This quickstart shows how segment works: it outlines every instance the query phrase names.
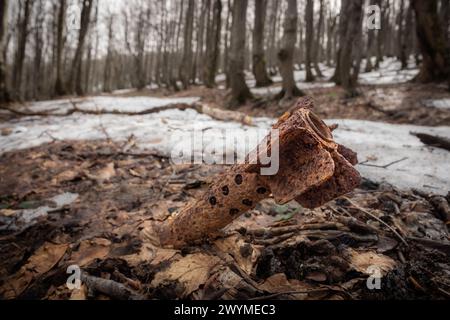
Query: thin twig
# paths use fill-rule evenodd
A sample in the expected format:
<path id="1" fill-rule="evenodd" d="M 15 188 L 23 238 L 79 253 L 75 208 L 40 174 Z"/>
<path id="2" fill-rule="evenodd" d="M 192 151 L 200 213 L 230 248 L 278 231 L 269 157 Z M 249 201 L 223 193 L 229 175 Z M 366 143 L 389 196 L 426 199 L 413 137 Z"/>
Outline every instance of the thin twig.
<path id="1" fill-rule="evenodd" d="M 354 208 L 366 214 L 372 218 L 379 222 L 385 226 L 390 230 L 407 246 L 409 246 L 408 242 L 392 227 L 381 219 L 363 208 L 362 208 L 356 204 L 348 198 L 347 197 L 343 197 L 343 199 L 347 200 Z"/>

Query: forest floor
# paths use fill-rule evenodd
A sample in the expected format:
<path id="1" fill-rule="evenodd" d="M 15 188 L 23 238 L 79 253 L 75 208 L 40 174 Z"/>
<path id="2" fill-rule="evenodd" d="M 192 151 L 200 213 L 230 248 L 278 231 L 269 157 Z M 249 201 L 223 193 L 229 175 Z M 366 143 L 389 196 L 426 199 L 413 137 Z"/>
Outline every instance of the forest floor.
<path id="1" fill-rule="evenodd" d="M 221 235 L 198 247 L 190 247 L 180 251 L 156 247 L 150 244 L 152 223 L 162 223 L 175 211 L 202 194 L 224 166 L 190 165 L 175 165 L 168 159 L 171 141 L 167 136 L 170 129 L 181 127 L 206 129 L 214 127 L 242 130 L 256 128 L 265 130 L 290 106 L 281 106 L 263 94 L 238 110 L 254 117 L 253 127 L 218 121 L 192 111 L 165 111 L 160 114 L 139 117 L 108 115 L 35 116 L 31 117 L 2 112 L 0 118 L 0 298 L 63 299 L 179 299 L 446 299 L 450 298 L 449 184 L 448 167 L 450 156 L 449 151 L 424 145 L 409 133 L 417 130 L 450 138 L 450 94 L 439 86 L 404 83 L 380 83 L 363 85 L 359 98 L 346 99 L 341 89 L 324 83 L 324 87 L 302 88 L 316 103 L 315 113 L 340 125 L 335 138 L 358 151 L 362 164 L 358 168 L 364 177 L 361 187 L 349 195 L 314 210 L 304 209 L 294 202 L 281 206 L 269 198 L 227 227 Z M 35 103 L 26 110 L 56 110 L 61 113 L 75 101 L 82 108 L 141 110 L 160 104 L 202 102 L 221 109 L 226 96 L 226 90 L 194 87 L 188 91 L 173 93 L 162 90 L 128 91 L 109 96 Z M 88 277 L 80 290 L 68 290 L 67 285 L 67 266 L 78 265 Z M 398 164 L 388 165 L 394 160 L 401 160 L 405 155 L 409 158 Z M 376 277 L 381 279 L 380 287 L 376 286 Z M 111 280 L 107 286 L 101 279 Z"/>

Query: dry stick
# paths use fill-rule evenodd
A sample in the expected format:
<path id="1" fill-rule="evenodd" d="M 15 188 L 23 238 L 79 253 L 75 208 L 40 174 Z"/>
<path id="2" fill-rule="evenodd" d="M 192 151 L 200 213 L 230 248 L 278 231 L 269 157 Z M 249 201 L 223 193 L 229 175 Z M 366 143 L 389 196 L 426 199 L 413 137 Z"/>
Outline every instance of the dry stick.
<path id="1" fill-rule="evenodd" d="M 404 158 L 394 161 L 386 165 L 382 166 L 370 164 L 368 164 L 368 161 L 367 161 L 360 163 L 361 166 L 365 166 L 378 168 L 387 169 L 392 166 L 399 163 L 409 159 L 408 157 L 404 157 Z"/>
<path id="2" fill-rule="evenodd" d="M 423 133 L 417 133 L 411 132 L 410 134 L 415 136 L 421 140 L 421 142 L 427 145 L 438 148 L 444 149 L 448 151 L 450 151 L 450 139 L 442 137 L 427 134 Z"/>
<path id="3" fill-rule="evenodd" d="M 107 295 L 113 298 L 121 300 L 143 300 L 146 298 L 141 295 L 133 290 L 128 288 L 124 285 L 115 281 L 91 276 L 83 272 L 80 279 L 85 283 L 87 287 L 96 291 Z"/>
<path id="4" fill-rule="evenodd" d="M 344 199 L 350 203 L 354 208 L 366 214 L 372 218 L 379 222 L 385 226 L 390 230 L 407 246 L 409 246 L 409 244 L 407 242 L 395 229 L 385 222 L 378 217 L 361 207 L 356 204 L 347 197 L 343 197 L 343 199 Z"/>

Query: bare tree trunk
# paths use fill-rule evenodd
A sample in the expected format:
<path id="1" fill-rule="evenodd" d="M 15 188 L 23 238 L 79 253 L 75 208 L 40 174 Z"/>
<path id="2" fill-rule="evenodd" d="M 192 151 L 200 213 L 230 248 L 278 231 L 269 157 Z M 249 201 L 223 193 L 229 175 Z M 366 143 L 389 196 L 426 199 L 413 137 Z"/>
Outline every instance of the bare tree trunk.
<path id="1" fill-rule="evenodd" d="M 303 69 L 301 65 L 305 63 L 304 51 L 305 53 L 304 46 L 304 27 L 303 22 L 299 17 L 299 22 L 298 26 L 299 30 L 298 29 L 299 37 L 299 44 L 298 49 L 299 47 L 298 54 L 296 54 L 298 63 L 301 71 Z"/>
<path id="2" fill-rule="evenodd" d="M 369 72 L 373 71 L 372 56 L 372 52 L 374 37 L 374 30 L 369 30 L 368 33 L 367 45 L 366 50 L 366 61 L 365 72 Z"/>
<path id="3" fill-rule="evenodd" d="M 205 73 L 205 85 L 209 88 L 214 87 L 215 83 L 215 78 L 217 71 L 219 55 L 220 55 L 221 24 L 222 4 L 221 0 L 215 0 L 213 8 L 213 18 L 210 24 L 211 36 L 209 40 L 209 49 L 207 57 L 207 61 Z"/>
<path id="4" fill-rule="evenodd" d="M 340 19 L 340 46 L 337 57 L 338 65 L 334 76 L 334 80 L 337 85 L 342 85 L 351 96 L 356 92 L 354 90 L 356 86 L 359 69 L 360 58 L 355 59 L 355 55 L 358 55 L 360 49 L 359 47 L 362 29 L 363 5 L 363 0 L 350 0 L 342 2 L 342 5 Z M 356 59 L 356 65 L 354 62 Z"/>
<path id="5" fill-rule="evenodd" d="M 404 16 L 405 6 L 405 0 L 401 0 L 400 5 L 400 10 L 398 18 L 399 22 L 398 23 L 399 27 L 398 28 L 398 53 L 399 51 L 398 57 L 401 62 L 401 66 L 402 70 L 407 68 L 408 65 L 407 48 L 405 40 L 406 40 L 406 36 L 404 33 L 404 20 L 405 14 Z"/>
<path id="6" fill-rule="evenodd" d="M 373 29 L 369 29 L 371 30 L 368 30 L 367 44 L 366 51 L 366 61 L 365 72 L 372 72 L 374 68 L 372 61 L 375 37 L 375 30 Z M 371 5 L 377 5 L 376 0 L 370 0 L 369 3 Z"/>
<path id="7" fill-rule="evenodd" d="M 193 60 L 192 55 L 193 55 L 192 50 L 193 23 L 195 4 L 195 0 L 188 0 L 188 6 L 186 14 L 186 20 L 184 34 L 184 46 L 183 57 L 182 76 L 183 88 L 186 89 L 189 87 L 191 75 L 192 75 L 192 64 Z"/>
<path id="8" fill-rule="evenodd" d="M 306 5 L 305 13 L 306 31 L 306 64 L 305 62 L 306 70 L 306 82 L 314 82 L 315 78 L 312 72 L 311 66 L 312 60 L 314 37 L 314 23 L 313 19 L 314 11 L 314 0 L 307 0 Z"/>
<path id="9" fill-rule="evenodd" d="M 113 91 L 112 90 L 112 64 L 113 46 L 112 42 L 113 38 L 113 21 L 114 21 L 113 17 L 110 17 L 108 23 L 108 46 L 104 70 L 104 81 L 103 79 L 104 85 L 104 91 L 109 92 Z"/>
<path id="10" fill-rule="evenodd" d="M 417 36 L 419 41 L 420 50 L 423 56 L 423 60 L 420 72 L 416 79 L 417 81 L 425 83 L 435 81 L 449 81 L 450 73 L 450 55 L 448 43 L 441 26 L 437 10 L 437 0 L 412 0 L 412 4 L 416 15 Z"/>
<path id="11" fill-rule="evenodd" d="M 62 64 L 63 60 L 62 58 L 64 43 L 64 30 L 66 22 L 66 0 L 61 0 L 59 5 L 58 16 L 57 28 L 56 61 L 56 67 L 57 71 L 56 72 L 55 93 L 58 95 L 63 95 L 67 92 L 64 85 L 63 74 L 63 68 Z"/>
<path id="12" fill-rule="evenodd" d="M 281 75 L 283 80 L 282 90 L 279 96 L 282 100 L 287 101 L 297 96 L 304 95 L 297 87 L 295 82 L 293 65 L 295 48 L 297 37 L 297 27 L 298 21 L 297 0 L 288 0 L 288 6 L 286 12 L 284 29 L 284 33 L 281 45 L 281 49 L 278 54 Z"/>
<path id="13" fill-rule="evenodd" d="M 268 46 L 269 66 L 270 68 L 274 68 L 277 64 L 277 60 L 276 56 L 277 56 L 276 50 L 277 28 L 277 19 L 279 8 L 280 0 L 272 0 L 271 3 L 271 7 L 269 19 L 270 32 L 269 33 Z"/>
<path id="14" fill-rule="evenodd" d="M 40 77 L 41 75 L 41 70 L 43 54 L 43 45 L 44 41 L 43 36 L 43 25 L 45 17 L 44 7 L 43 0 L 38 0 L 37 11 L 35 15 L 34 30 L 34 55 L 33 78 L 33 83 L 32 94 L 34 99 L 37 99 L 43 91 L 43 87 L 44 83 Z"/>
<path id="15" fill-rule="evenodd" d="M 265 25 L 267 6 L 267 0 L 259 0 L 255 2 L 255 14 L 253 36 L 253 72 L 256 82 L 256 87 L 263 87 L 272 84 L 272 81 L 267 74 L 265 53 L 264 50 L 264 45 Z"/>
<path id="16" fill-rule="evenodd" d="M 335 33 L 337 17 L 332 17 L 331 12 L 331 10 L 329 10 L 329 14 L 327 30 L 327 36 L 328 34 L 327 41 L 327 49 L 326 47 L 327 54 L 326 52 L 327 60 L 327 66 L 331 68 L 333 57 L 333 41 L 335 37 L 334 35 Z"/>
<path id="17" fill-rule="evenodd" d="M 90 21 L 91 10 L 92 10 L 94 0 L 83 0 L 83 3 L 81 13 L 80 29 L 79 34 L 77 47 L 74 59 L 72 65 L 70 76 L 70 83 L 69 87 L 72 93 L 76 93 L 79 95 L 83 95 L 82 78 L 82 59 L 86 40 L 86 36 L 88 32 Z"/>
<path id="18" fill-rule="evenodd" d="M 442 27 L 444 31 L 445 37 L 449 42 L 450 40 L 450 1 L 448 0 L 441 0 L 441 7 L 440 12 L 441 10 L 441 15 Z"/>
<path id="19" fill-rule="evenodd" d="M 384 58 L 384 50 L 383 52 L 384 43 L 383 39 L 384 39 L 386 31 L 383 27 L 377 31 L 377 58 L 375 66 L 376 70 L 380 68 L 380 65 Z M 381 0 L 375 0 L 375 4 L 379 6 L 381 9 L 381 26 L 385 25 L 386 19 L 386 5 L 383 4 Z"/>
<path id="20" fill-rule="evenodd" d="M 231 33 L 231 45 L 229 57 L 229 76 L 231 91 L 231 95 L 228 102 L 230 108 L 235 107 L 246 102 L 252 95 L 246 83 L 244 70 L 245 64 L 246 21 L 247 14 L 248 0 L 234 0 L 233 7 L 233 19 Z"/>
<path id="21" fill-rule="evenodd" d="M 210 0 L 202 0 L 202 4 L 200 10 L 200 16 L 198 20 L 197 27 L 197 35 L 195 60 L 194 64 L 193 73 L 194 83 L 196 80 L 196 78 L 202 78 L 203 63 L 205 32 L 205 27 L 206 15 L 210 5 Z"/>
<path id="22" fill-rule="evenodd" d="M 226 87 L 229 88 L 230 86 L 228 73 L 229 69 L 228 67 L 229 61 L 229 51 L 230 43 L 229 45 L 230 31 L 231 21 L 230 21 L 232 17 L 232 7 L 231 0 L 227 0 L 227 17 L 225 31 L 224 47 L 223 64 L 223 72 L 226 73 Z"/>
<path id="23" fill-rule="evenodd" d="M 323 76 L 318 64 L 320 56 L 321 50 L 321 38 L 324 20 L 324 0 L 320 0 L 320 6 L 319 19 L 316 30 L 317 30 L 316 35 L 313 52 L 314 56 L 313 61 L 314 59 L 314 69 L 318 77 L 322 78 Z"/>
<path id="24" fill-rule="evenodd" d="M 16 57 L 14 65 L 13 82 L 12 80 L 14 90 L 15 90 L 14 94 L 16 99 L 21 99 L 22 95 L 22 86 L 23 70 L 26 52 L 27 40 L 29 32 L 28 27 L 32 9 L 33 4 L 33 0 L 26 0 L 24 3 L 23 15 L 22 15 L 19 23 L 17 51 L 16 52 Z"/>
<path id="25" fill-rule="evenodd" d="M 6 49 L 5 51 L 7 34 L 8 20 L 8 14 L 9 0 L 0 0 L 0 60 L 0 103 L 9 102 L 10 100 L 9 89 L 8 91 L 6 76 L 7 78 L 6 71 L 6 63 L 5 59 Z"/>

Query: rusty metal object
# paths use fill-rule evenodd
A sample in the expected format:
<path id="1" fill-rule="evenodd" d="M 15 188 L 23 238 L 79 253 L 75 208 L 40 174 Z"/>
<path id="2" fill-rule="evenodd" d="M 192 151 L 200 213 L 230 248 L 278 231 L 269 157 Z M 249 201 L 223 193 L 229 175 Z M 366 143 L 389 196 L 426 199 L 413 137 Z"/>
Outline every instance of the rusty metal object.
<path id="1" fill-rule="evenodd" d="M 242 214 L 254 208 L 258 202 L 273 195 L 277 203 L 283 204 L 295 199 L 302 205 L 308 208 L 315 208 L 351 191 L 360 184 L 360 175 L 352 165 L 357 163 L 356 153 L 335 143 L 330 128 L 312 112 L 313 102 L 310 98 L 302 98 L 292 110 L 280 118 L 273 128 L 279 130 L 279 172 L 271 176 L 260 175 L 261 169 L 265 167 L 258 160 L 271 152 L 275 143 L 269 135 L 257 149 L 248 155 L 246 164 L 233 166 L 230 170 L 218 177 L 201 199 L 188 205 L 168 220 L 161 228 L 159 234 L 161 245 L 179 247 L 204 239 L 225 227 Z"/>

